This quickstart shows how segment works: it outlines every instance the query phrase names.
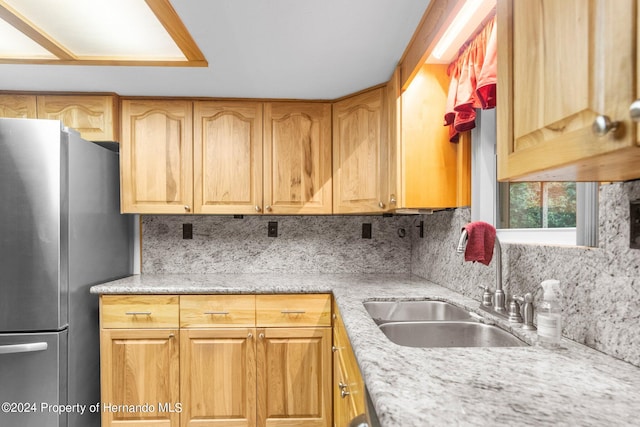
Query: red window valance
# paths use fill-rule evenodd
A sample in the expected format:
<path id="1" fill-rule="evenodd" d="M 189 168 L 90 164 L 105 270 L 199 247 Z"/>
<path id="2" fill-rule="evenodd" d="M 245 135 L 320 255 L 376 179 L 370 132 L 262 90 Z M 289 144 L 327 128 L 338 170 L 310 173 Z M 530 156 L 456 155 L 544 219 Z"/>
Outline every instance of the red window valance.
<path id="1" fill-rule="evenodd" d="M 458 58 L 451 63 L 448 68 L 448 73 L 451 79 L 448 95 L 446 112 L 444 118 L 444 125 L 449 127 L 450 142 L 458 142 L 459 133 L 475 128 L 475 108 L 490 109 L 496 106 L 497 47 L 495 15 L 477 35 L 462 48 Z"/>

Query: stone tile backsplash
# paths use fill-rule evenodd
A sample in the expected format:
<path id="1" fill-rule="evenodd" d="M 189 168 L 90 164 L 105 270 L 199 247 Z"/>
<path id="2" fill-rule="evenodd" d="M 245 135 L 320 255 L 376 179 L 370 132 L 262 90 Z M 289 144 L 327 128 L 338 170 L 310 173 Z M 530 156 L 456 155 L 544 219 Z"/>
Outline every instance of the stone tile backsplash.
<path id="1" fill-rule="evenodd" d="M 417 216 L 247 216 L 241 219 L 225 216 L 142 216 L 142 273 L 257 273 L 264 272 L 301 273 L 412 273 L 479 301 L 481 294 L 480 286 L 495 287 L 495 260 L 488 266 L 464 262 L 462 255 L 455 252 L 461 227 L 470 221 L 470 209 L 458 209 Z M 640 199 L 640 180 L 600 186 L 599 248 L 514 244 L 503 244 L 503 278 L 508 295 L 532 292 L 540 299 L 539 285 L 542 280 L 555 278 L 561 281 L 563 293 L 563 332 L 564 336 L 640 367 L 640 250 L 629 249 L 629 201 Z M 193 240 L 182 240 L 182 223 L 193 223 Z M 278 238 L 267 237 L 268 221 L 278 221 Z M 363 223 L 372 223 L 372 239 L 361 238 Z M 419 238 L 417 226 L 424 220 L 424 238 Z M 405 231 L 407 237 L 398 236 L 401 229 Z"/>
<path id="2" fill-rule="evenodd" d="M 640 367 L 640 250 L 629 249 L 629 201 L 640 199 L 640 181 L 601 185 L 599 207 L 599 248 L 522 244 L 503 244 L 503 279 L 508 295 L 530 293 L 536 294 L 536 303 L 541 297 L 539 285 L 542 280 L 553 278 L 560 280 L 563 292 L 563 336 L 631 363 Z M 454 253 L 461 228 L 470 221 L 470 209 L 459 209 L 420 217 L 424 220 L 428 239 L 413 238 L 411 272 L 427 279 L 480 301 L 481 291 L 478 287 L 487 285 L 495 289 L 495 260 L 488 267 L 477 263 L 464 263 L 462 255 Z"/>
<path id="3" fill-rule="evenodd" d="M 408 228 L 411 224 L 411 218 L 399 216 L 388 217 L 376 216 L 245 216 L 241 220 L 229 216 L 142 216 L 142 273 L 252 273 L 271 272 L 294 273 L 408 273 L 410 269 L 411 254 L 411 239 Z M 182 223 L 193 223 L 193 240 L 182 240 Z M 278 221 L 278 238 L 267 237 L 268 221 Z M 372 223 L 372 239 L 362 239 L 362 223 Z M 399 237 L 399 229 L 405 229 L 406 237 Z"/>

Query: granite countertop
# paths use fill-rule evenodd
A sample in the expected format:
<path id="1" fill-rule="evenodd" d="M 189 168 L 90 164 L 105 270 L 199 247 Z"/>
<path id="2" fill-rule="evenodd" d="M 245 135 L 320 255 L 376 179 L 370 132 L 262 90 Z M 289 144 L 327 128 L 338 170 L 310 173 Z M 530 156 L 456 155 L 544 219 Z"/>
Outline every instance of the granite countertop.
<path id="1" fill-rule="evenodd" d="M 388 340 L 365 311 L 362 301 L 377 299 L 440 299 L 477 312 L 478 302 L 418 277 L 405 275 L 317 274 L 292 275 L 272 274 L 214 274 L 210 275 L 138 275 L 91 287 L 91 293 L 101 294 L 304 293 L 333 293 L 342 316 L 367 388 L 382 427 L 421 427 L 429 425 L 483 425 L 564 426 L 640 425 L 640 369 L 632 365 L 568 340 L 563 340 L 561 349 L 551 350 L 536 345 L 536 335 L 483 312 L 485 320 L 507 329 L 532 346 L 503 348 L 415 348 L 399 346 Z"/>

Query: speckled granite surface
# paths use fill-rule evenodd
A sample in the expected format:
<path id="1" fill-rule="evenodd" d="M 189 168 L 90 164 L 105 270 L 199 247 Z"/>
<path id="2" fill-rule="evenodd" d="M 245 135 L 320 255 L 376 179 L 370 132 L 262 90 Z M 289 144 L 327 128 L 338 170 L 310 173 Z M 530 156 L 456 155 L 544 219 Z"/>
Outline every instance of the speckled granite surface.
<path id="1" fill-rule="evenodd" d="M 640 250 L 629 248 L 629 202 L 640 198 L 640 181 L 601 185 L 599 201 L 599 248 L 522 244 L 503 244 L 503 275 L 504 287 L 508 295 L 530 292 L 536 295 L 536 303 L 542 295 L 539 285 L 544 279 L 554 278 L 560 280 L 563 293 L 563 335 L 640 367 Z M 412 273 L 479 301 L 481 297 L 480 285 L 495 288 L 495 260 L 487 267 L 478 263 L 465 263 L 462 256 L 455 253 L 461 227 L 470 221 L 469 208 L 418 216 L 414 221 L 424 220 L 427 238 L 421 239 L 412 233 Z"/>
<path id="2" fill-rule="evenodd" d="M 142 274 L 161 273 L 180 274 L 293 272 L 300 273 L 409 273 L 411 258 L 411 240 L 408 227 L 411 223 L 410 217 L 354 216 L 246 216 L 241 219 L 225 216 L 142 216 Z M 193 223 L 193 240 L 182 240 L 182 223 Z M 270 221 L 278 221 L 278 238 L 267 237 L 267 226 Z M 362 239 L 362 223 L 370 223 L 372 227 L 372 239 Z M 406 237 L 400 238 L 398 229 L 405 229 Z"/>
<path id="3" fill-rule="evenodd" d="M 175 275 L 154 275 L 146 274 L 91 287 L 92 293 L 212 293 L 333 292 L 382 427 L 420 427 L 436 425 L 476 426 L 493 425 L 550 426 L 569 426 L 640 425 L 637 415 L 640 407 L 640 368 L 567 340 L 563 340 L 563 350 L 549 350 L 535 345 L 535 334 L 511 327 L 512 332 L 533 346 L 512 348 L 469 348 L 423 349 L 398 346 L 389 341 L 371 319 L 361 303 L 365 300 L 399 298 L 421 299 L 425 298 L 445 300 L 474 311 L 479 307 L 477 301 L 415 276 L 401 275 L 318 274 L 290 275 L 267 274 Z M 502 320 L 486 315 L 487 321 L 509 328 Z"/>

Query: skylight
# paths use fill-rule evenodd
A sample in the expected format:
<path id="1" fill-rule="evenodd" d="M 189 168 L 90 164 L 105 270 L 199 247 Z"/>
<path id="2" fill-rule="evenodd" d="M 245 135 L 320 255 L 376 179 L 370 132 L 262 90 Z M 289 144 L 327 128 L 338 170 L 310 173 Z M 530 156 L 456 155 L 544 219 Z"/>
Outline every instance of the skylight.
<path id="1" fill-rule="evenodd" d="M 176 66 L 207 66 L 206 60 L 168 0 L 58 0 L 54 1 L 30 0 L 0 0 L 0 63 L 31 63 L 93 65 L 153 65 Z"/>

